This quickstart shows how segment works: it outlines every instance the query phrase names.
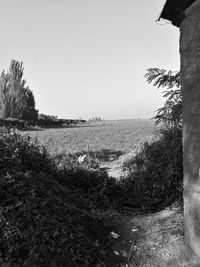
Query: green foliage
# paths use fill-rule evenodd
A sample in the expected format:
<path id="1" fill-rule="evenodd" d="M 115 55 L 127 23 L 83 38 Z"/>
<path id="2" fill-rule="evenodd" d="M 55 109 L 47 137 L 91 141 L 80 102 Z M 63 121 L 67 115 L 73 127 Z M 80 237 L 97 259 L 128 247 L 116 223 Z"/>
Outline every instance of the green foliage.
<path id="1" fill-rule="evenodd" d="M 0 183 L 1 220 L 0 227 L 0 239 L 1 263 L 8 264 L 7 266 L 88 266 L 95 266 L 101 262 L 106 262 L 107 266 L 112 266 L 113 260 L 117 267 L 117 261 L 112 257 L 111 248 L 109 244 L 109 236 L 112 226 L 109 215 L 103 214 L 99 211 L 90 208 L 87 204 L 86 200 L 80 195 L 78 197 L 74 195 L 65 187 L 61 187 L 53 178 L 43 174 L 17 174 L 7 175 L 1 178 Z"/>
<path id="2" fill-rule="evenodd" d="M 28 136 L 21 136 L 15 132 L 12 132 L 0 138 L 0 151 L 1 155 L 0 168 L 0 266 L 15 266 L 67 266 L 71 267 L 82 266 L 120 266 L 118 259 L 116 259 L 111 247 L 110 232 L 113 230 L 112 215 L 109 211 L 111 204 L 117 199 L 116 182 L 114 179 L 110 179 L 105 173 L 97 170 L 75 166 L 59 168 L 49 156 L 45 149 Z"/>
<path id="3" fill-rule="evenodd" d="M 180 86 L 180 73 L 178 72 L 174 74 L 172 72 L 157 68 L 150 68 L 145 75 L 147 82 L 152 84 L 158 88 L 163 87 L 168 88 L 162 93 L 166 100 L 163 107 L 158 110 L 156 116 L 154 117 L 157 121 L 157 124 L 161 122 L 164 124 L 163 128 L 159 129 L 157 139 L 150 143 L 146 142 L 136 154 L 135 156 L 124 162 L 124 168 L 128 173 L 128 177 L 122 180 L 122 189 L 129 199 L 129 203 L 148 210 L 153 210 L 169 204 L 178 199 L 182 199 L 182 185 L 183 175 L 182 152 L 182 96 Z"/>
<path id="4" fill-rule="evenodd" d="M 52 121 L 56 121 L 58 118 L 59 117 L 51 115 L 39 114 L 38 116 L 38 120 L 43 120 Z"/>
<path id="5" fill-rule="evenodd" d="M 60 119 L 56 116 L 51 115 L 39 114 L 38 117 L 37 125 L 43 127 L 66 127 L 66 126 L 80 123 L 84 123 L 87 121 L 80 119 L 76 120 L 66 119 Z"/>
<path id="6" fill-rule="evenodd" d="M 94 151 L 91 150 L 74 153 L 64 154 L 66 153 L 59 153 L 54 156 L 54 160 L 55 160 L 57 165 L 61 168 L 66 167 L 64 168 L 69 168 L 72 166 L 83 166 L 87 168 L 95 169 L 99 168 L 100 163 L 111 161 L 118 159 L 123 153 L 122 151 L 109 149 L 102 149 Z"/>
<path id="7" fill-rule="evenodd" d="M 8 129 L 9 130 L 11 128 L 24 129 L 24 128 L 27 123 L 26 121 L 13 118 L 9 118 L 9 117 L 5 119 L 0 119 L 0 127 L 3 127 Z"/>
<path id="8" fill-rule="evenodd" d="M 77 163 L 77 158 L 69 158 L 69 155 L 59 154 L 54 157 L 58 171 L 54 175 L 55 179 L 75 192 L 81 192 L 89 196 L 93 203 L 100 208 L 112 208 L 119 209 L 124 198 L 124 195 L 121 187 L 121 183 L 117 181 L 113 178 L 108 176 L 107 172 L 100 169 L 98 164 L 92 158 L 90 162 L 86 160 L 84 163 Z"/>
<path id="9" fill-rule="evenodd" d="M 128 196 L 142 207 L 152 208 L 150 206 L 159 202 L 159 205 L 172 203 L 174 200 L 182 198 L 182 180 L 183 175 L 182 158 L 182 131 L 178 128 L 173 127 L 171 128 L 161 128 L 159 138 L 155 141 L 151 143 L 145 143 L 135 157 L 124 163 L 124 167 L 129 171 L 128 177 L 123 182 L 123 187 Z"/>
<path id="10" fill-rule="evenodd" d="M 92 122 L 100 122 L 104 120 L 100 117 L 93 117 L 87 121 Z"/>
<path id="11" fill-rule="evenodd" d="M 10 64 L 9 70 L 7 72 L 3 71 L 0 77 L 0 112 L 1 118 L 5 118 L 9 117 L 14 118 L 25 120 L 37 120 L 38 113 L 35 107 L 35 101 L 34 96 L 32 92 L 26 84 L 26 82 L 23 78 L 24 70 L 23 63 L 15 60 L 12 60 Z"/>
<path id="12" fill-rule="evenodd" d="M 158 123 L 163 122 L 168 125 L 178 127 L 182 127 L 182 95 L 180 87 L 181 87 L 180 80 L 180 72 L 176 72 L 174 75 L 172 71 L 167 71 L 163 69 L 155 68 L 150 68 L 145 75 L 145 77 L 148 83 L 151 83 L 158 88 L 163 87 L 167 88 L 163 93 L 163 97 L 167 98 L 167 99 L 163 107 L 157 110 L 157 114 L 154 118 L 156 119 Z"/>
<path id="13" fill-rule="evenodd" d="M 0 162 L 0 174 L 4 174 L 12 172 L 13 173 L 17 171 L 23 172 L 28 171 L 36 171 L 38 172 L 42 171 L 47 170 L 51 167 L 51 160 L 44 147 L 40 145 L 36 139 L 32 139 L 27 135 L 23 136 L 19 135 L 16 131 L 11 131 L 11 132 L 0 137 L 0 155 L 1 153 Z"/>

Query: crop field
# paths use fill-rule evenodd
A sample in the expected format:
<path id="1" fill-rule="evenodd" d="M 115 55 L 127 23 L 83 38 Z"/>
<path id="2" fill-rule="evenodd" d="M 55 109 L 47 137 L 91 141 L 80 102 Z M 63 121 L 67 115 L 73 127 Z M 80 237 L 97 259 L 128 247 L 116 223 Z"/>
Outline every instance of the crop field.
<path id="1" fill-rule="evenodd" d="M 141 119 L 139 120 L 108 121 L 96 123 L 90 123 L 79 126 L 77 126 L 66 128 L 45 129 L 34 131 L 27 131 L 23 133 L 29 133 L 32 137 L 36 137 L 48 150 L 51 154 L 62 153 L 74 153 L 82 151 L 99 151 L 105 149 L 115 151 L 122 151 L 123 153 L 131 151 L 135 149 L 140 143 L 145 141 L 149 139 L 152 134 L 152 132 L 154 125 L 154 120 L 144 120 Z"/>

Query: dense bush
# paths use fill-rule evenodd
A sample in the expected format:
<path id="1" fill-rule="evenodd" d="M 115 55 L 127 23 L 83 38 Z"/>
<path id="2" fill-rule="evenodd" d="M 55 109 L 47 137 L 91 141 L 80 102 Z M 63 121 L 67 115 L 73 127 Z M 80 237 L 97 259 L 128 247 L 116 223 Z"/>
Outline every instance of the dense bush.
<path id="1" fill-rule="evenodd" d="M 80 194 L 78 197 L 74 195 L 65 187 L 63 187 L 51 177 L 41 174 L 20 174 L 1 176 L 0 185 L 1 218 L 0 227 L 0 242 L 1 264 L 9 264 L 5 266 L 90 266 L 94 266 L 98 263 L 107 261 L 105 266 L 112 266 L 113 262 L 117 263 L 112 255 L 109 243 L 109 235 L 112 229 L 110 216 L 106 215 L 95 209 L 91 209 L 86 200 Z"/>
<path id="2" fill-rule="evenodd" d="M 109 178 L 104 172 L 76 166 L 71 166 L 71 168 L 59 168 L 49 156 L 45 149 L 34 140 L 27 136 L 20 136 L 15 131 L 5 135 L 0 138 L 0 151 L 1 155 L 0 166 L 0 207 L 1 211 L 0 218 L 0 266 L 54 266 L 120 266 L 112 250 L 111 246 L 110 233 L 113 229 L 112 218 L 109 211 L 110 205 L 116 198 L 117 193 L 114 188 L 116 184 L 114 180 Z"/>
<path id="3" fill-rule="evenodd" d="M 99 149 L 101 150 L 96 150 L 94 151 L 90 150 L 86 151 L 82 151 L 75 153 L 71 153 L 67 154 L 63 153 L 58 153 L 54 155 L 54 159 L 56 162 L 56 164 L 62 168 L 63 167 L 68 168 L 75 165 L 79 166 L 80 162 L 82 167 L 83 166 L 91 168 L 98 168 L 100 164 L 101 163 L 110 161 L 118 159 L 119 157 L 123 155 L 123 152 L 119 150 L 105 149 Z"/>
<path id="4" fill-rule="evenodd" d="M 3 174 L 19 171 L 23 172 L 28 171 L 35 171 L 39 172 L 41 171 L 48 170 L 51 166 L 51 160 L 49 156 L 44 147 L 40 145 L 36 139 L 32 139 L 27 135 L 23 136 L 19 135 L 16 131 L 11 131 L 11 132 L 0 137 L 0 173 Z"/>
<path id="5" fill-rule="evenodd" d="M 144 143 L 140 150 L 136 155 L 136 156 L 124 163 L 124 168 L 128 170 L 129 174 L 127 178 L 122 181 L 124 190 L 133 202 L 134 203 L 138 203 L 138 206 L 143 207 L 148 207 L 165 204 L 169 204 L 176 199 L 180 199 L 182 196 L 182 182 L 183 178 L 182 159 L 182 131 L 178 128 L 171 127 L 173 128 L 162 128 L 160 131 L 160 135 L 155 142 L 148 143 Z"/>
<path id="6" fill-rule="evenodd" d="M 146 73 L 145 77 L 148 83 L 151 83 L 158 88 L 166 88 L 163 92 L 163 96 L 166 100 L 163 107 L 157 110 L 157 114 L 154 118 L 157 124 L 162 123 L 164 127 L 160 129 L 159 135 L 152 143 L 144 143 L 139 152 L 137 152 L 135 156 L 127 160 L 124 164 L 124 169 L 129 173 L 127 178 L 122 181 L 123 189 L 129 197 L 129 202 L 137 203 L 137 206 L 150 209 L 158 208 L 171 203 L 176 199 L 182 199 L 182 186 L 183 174 L 182 151 L 182 95 L 180 79 L 180 72 L 167 71 L 163 69 L 155 68 L 149 68 Z"/>
<path id="7" fill-rule="evenodd" d="M 81 152 L 76 154 L 58 154 L 53 157 L 55 161 L 57 167 L 57 171 L 54 175 L 59 182 L 66 185 L 73 190 L 83 192 L 90 196 L 95 204 L 99 207 L 120 209 L 123 203 L 123 200 L 127 198 L 124 193 L 121 181 L 118 181 L 114 178 L 108 176 L 107 172 L 99 167 L 99 162 L 102 160 L 106 160 L 101 156 L 106 154 L 106 159 L 108 159 L 107 150 L 101 150 L 103 151 L 91 152 L 87 154 Z M 79 163 L 77 160 L 81 155 L 86 156 L 83 162 Z"/>
<path id="8" fill-rule="evenodd" d="M 0 118 L 0 127 L 2 130 L 2 127 L 7 129 L 8 132 L 10 130 L 8 129 L 14 128 L 12 129 L 24 130 L 28 127 L 32 126 L 36 126 L 36 121 L 26 120 L 20 120 L 15 118 L 11 118 L 9 117 L 5 119 Z"/>

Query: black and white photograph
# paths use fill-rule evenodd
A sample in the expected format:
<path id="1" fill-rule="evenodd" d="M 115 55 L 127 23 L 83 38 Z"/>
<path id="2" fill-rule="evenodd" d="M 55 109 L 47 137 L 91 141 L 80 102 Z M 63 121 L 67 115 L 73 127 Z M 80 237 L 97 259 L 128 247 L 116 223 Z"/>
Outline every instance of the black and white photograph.
<path id="1" fill-rule="evenodd" d="M 9 0 L 0 0 L 0 267 L 196 267 L 200 266 L 200 0 Z"/>

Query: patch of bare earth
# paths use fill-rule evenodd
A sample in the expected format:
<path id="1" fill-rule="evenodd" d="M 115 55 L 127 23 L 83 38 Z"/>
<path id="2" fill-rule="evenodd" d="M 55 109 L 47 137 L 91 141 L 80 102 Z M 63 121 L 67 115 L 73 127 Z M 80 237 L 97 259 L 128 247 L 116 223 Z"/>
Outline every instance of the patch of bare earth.
<path id="1" fill-rule="evenodd" d="M 133 267 L 176 267 L 200 266 L 200 258 L 196 256 L 184 242 L 183 231 L 183 214 L 179 207 L 173 206 L 174 207 L 167 208 L 160 212 L 146 215 L 139 215 L 137 211 L 128 216 L 122 216 L 117 219 L 117 226 L 116 231 L 119 236 L 120 237 L 114 241 L 114 249 L 119 255 L 119 257 L 124 257 L 124 263 L 120 266 Z"/>
<path id="2" fill-rule="evenodd" d="M 115 231 L 118 235 L 113 244 L 114 252 L 122 261 L 121 267 L 179 267 L 200 266 L 200 258 L 192 252 L 190 248 L 184 242 L 184 224 L 183 212 L 179 205 L 174 205 L 156 213 L 146 214 L 142 214 L 142 211 L 131 209 L 125 212 L 126 215 L 119 215 L 116 219 L 117 226 Z M 117 179 L 123 175 L 123 171 L 121 167 L 123 160 L 123 156 L 117 160 L 109 163 L 106 166 L 109 175 L 114 177 Z"/>
<path id="3" fill-rule="evenodd" d="M 123 167 L 123 163 L 129 158 L 133 157 L 134 154 L 135 156 L 136 150 L 137 149 L 133 150 L 133 151 L 123 155 L 114 160 L 110 159 L 112 160 L 105 162 L 101 164 L 100 163 L 100 168 L 101 168 L 107 171 L 108 175 L 111 177 L 113 177 L 118 180 L 122 177 L 125 177 L 127 175 L 126 171 Z"/>

